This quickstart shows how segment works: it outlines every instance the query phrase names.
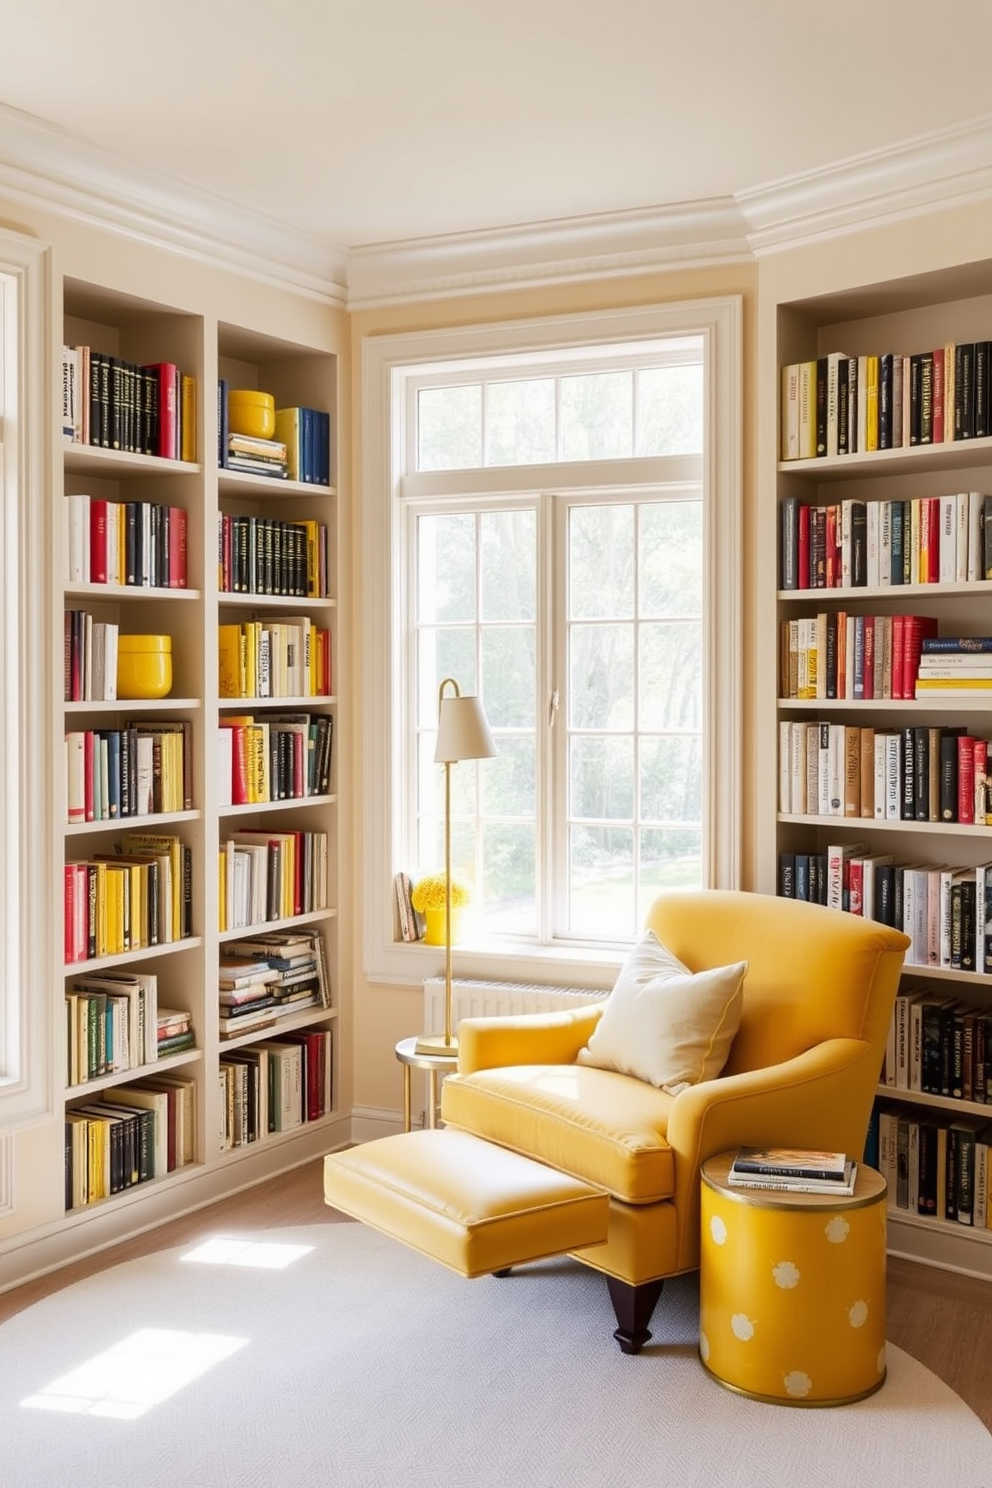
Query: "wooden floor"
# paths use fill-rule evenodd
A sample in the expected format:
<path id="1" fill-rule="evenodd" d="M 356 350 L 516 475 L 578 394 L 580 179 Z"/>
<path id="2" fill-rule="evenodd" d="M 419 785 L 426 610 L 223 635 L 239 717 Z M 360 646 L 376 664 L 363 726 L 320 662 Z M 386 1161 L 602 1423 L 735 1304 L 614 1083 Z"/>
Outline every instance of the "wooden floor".
<path id="1" fill-rule="evenodd" d="M 992 1432 L 992 1284 L 899 1260 L 889 1262 L 887 1337 L 951 1386 Z M 40 1299 L 84 1277 L 127 1259 L 204 1238 L 226 1228 L 270 1228 L 306 1224 L 349 1222 L 323 1204 L 320 1158 L 284 1175 L 33 1282 L 0 1294 L 0 1323 Z"/>

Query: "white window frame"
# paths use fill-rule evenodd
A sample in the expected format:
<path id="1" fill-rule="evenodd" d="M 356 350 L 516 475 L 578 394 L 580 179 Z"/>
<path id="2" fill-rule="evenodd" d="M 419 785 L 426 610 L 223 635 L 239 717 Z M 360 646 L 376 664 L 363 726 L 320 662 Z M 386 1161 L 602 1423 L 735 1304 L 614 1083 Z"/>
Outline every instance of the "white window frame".
<path id="1" fill-rule="evenodd" d="M 414 783 L 408 778 L 412 751 L 394 746 L 406 725 L 403 708 L 404 635 L 409 578 L 404 549 L 404 514 L 398 493 L 407 470 L 410 445 L 405 372 L 413 367 L 493 356 L 543 354 L 686 335 L 702 336 L 704 346 L 704 452 L 702 460 L 707 648 L 712 661 L 703 701 L 708 739 L 708 799 L 719 806 L 707 813 L 708 851 L 716 886 L 739 887 L 741 866 L 742 609 L 742 300 L 734 296 L 369 338 L 362 347 L 363 589 L 363 726 L 364 965 L 369 981 L 413 985 L 437 970 L 422 947 L 394 940 L 393 873 L 408 866 L 400 857 L 401 800 Z M 528 980 L 599 981 L 618 961 L 617 948 L 481 945 L 456 948 L 457 969 L 467 974 Z M 548 484 L 560 485 L 566 477 L 562 465 L 547 467 Z M 505 483 L 505 472 L 492 470 L 493 491 Z M 609 484 L 609 472 L 603 468 L 596 483 Z"/>
<path id="2" fill-rule="evenodd" d="M 54 639 L 52 555 L 57 549 L 52 528 L 55 387 L 53 373 L 50 248 L 38 241 L 0 230 L 0 350 L 3 384 L 0 424 L 2 459 L 0 562 L 2 581 L 2 675 L 0 679 L 0 840 L 4 844 L 0 864 L 0 1131 L 10 1131 L 51 1115 L 54 1108 L 54 1009 L 61 970 L 62 930 L 61 874 L 55 872 L 55 812 L 63 794 L 53 752 L 54 698 L 61 681 L 61 644 Z"/>

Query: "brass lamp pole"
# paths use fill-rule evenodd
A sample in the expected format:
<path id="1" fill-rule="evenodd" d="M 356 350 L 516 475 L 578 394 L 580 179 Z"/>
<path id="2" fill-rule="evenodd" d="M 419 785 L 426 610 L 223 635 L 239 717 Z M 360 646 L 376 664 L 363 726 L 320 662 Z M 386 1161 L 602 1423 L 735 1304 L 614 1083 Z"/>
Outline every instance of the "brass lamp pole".
<path id="1" fill-rule="evenodd" d="M 417 1040 L 416 1053 L 456 1055 L 457 1043 L 452 1030 L 451 805 L 451 765 L 460 761 L 493 757 L 496 751 L 487 720 L 479 698 L 473 695 L 463 696 L 455 679 L 448 677 L 440 683 L 438 698 L 438 732 L 434 763 L 444 764 L 445 878 L 445 1027 L 443 1035 L 422 1035 Z"/>

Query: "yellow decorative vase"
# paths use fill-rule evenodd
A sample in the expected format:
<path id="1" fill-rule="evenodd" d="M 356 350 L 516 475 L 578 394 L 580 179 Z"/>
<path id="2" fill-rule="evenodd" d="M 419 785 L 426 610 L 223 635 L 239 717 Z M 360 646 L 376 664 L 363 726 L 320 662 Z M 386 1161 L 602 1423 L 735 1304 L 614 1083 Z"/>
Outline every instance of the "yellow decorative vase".
<path id="1" fill-rule="evenodd" d="M 426 926 L 424 944 L 442 946 L 446 945 L 446 912 L 443 907 L 438 909 L 426 909 L 425 914 Z M 460 906 L 453 906 L 451 914 L 451 940 L 454 945 L 459 941 L 462 910 Z"/>

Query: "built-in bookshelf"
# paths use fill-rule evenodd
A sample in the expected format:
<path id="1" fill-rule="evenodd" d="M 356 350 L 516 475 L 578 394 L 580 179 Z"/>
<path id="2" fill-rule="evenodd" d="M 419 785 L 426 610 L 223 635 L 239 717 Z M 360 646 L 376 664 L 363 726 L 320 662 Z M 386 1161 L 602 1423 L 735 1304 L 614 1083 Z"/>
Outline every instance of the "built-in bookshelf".
<path id="1" fill-rule="evenodd" d="M 766 374 L 775 377 L 775 418 L 767 403 L 766 439 L 777 495 L 766 528 L 777 562 L 764 570 L 777 601 L 764 633 L 763 696 L 774 695 L 779 769 L 763 788 L 774 833 L 764 834 L 764 886 L 896 923 L 913 937 L 879 1092 L 870 1155 L 889 1176 L 889 1244 L 895 1253 L 992 1276 L 992 1229 L 966 1195 L 986 1178 L 982 1144 L 992 1141 L 992 1089 L 985 1071 L 986 1030 L 992 1036 L 992 962 L 984 932 L 992 838 L 987 741 L 992 741 L 992 695 L 977 663 L 926 653 L 932 641 L 992 635 L 992 581 L 986 578 L 985 531 L 992 504 L 992 445 L 986 420 L 961 424 L 962 347 L 987 351 L 992 332 L 992 265 L 949 265 L 873 283 L 832 283 L 821 255 L 814 294 L 772 296 L 765 311 Z M 838 441 L 837 414 L 848 372 L 872 383 L 867 415 L 875 430 L 865 437 L 866 401 L 852 394 Z M 878 379 L 894 365 L 899 384 L 886 383 L 887 419 L 898 397 L 898 416 L 879 446 Z M 968 1084 L 953 1074 L 967 1028 Z M 935 363 L 941 408 L 936 440 L 933 417 Z M 805 412 L 789 411 L 791 397 L 806 398 Z"/>
<path id="2" fill-rule="evenodd" d="M 124 1232 L 137 1224 L 133 1204 L 197 1181 L 195 1198 L 176 1192 L 176 1208 L 326 1151 L 342 1111 L 338 915 L 337 729 L 337 353 L 252 327 L 179 310 L 102 285 L 66 277 L 61 287 L 63 348 L 87 349 L 62 358 L 77 399 L 63 400 L 52 516 L 53 631 L 63 637 L 63 664 L 53 682 L 58 734 L 51 744 L 60 840 L 65 939 L 64 974 L 53 1011 L 65 1138 L 65 1224 L 112 1233 L 115 1208 Z M 324 417 L 324 481 L 223 468 L 218 387 L 271 392 L 278 407 L 316 409 Z M 266 1007 L 236 1029 L 220 985 L 232 942 L 280 934 L 300 964 L 264 980 Z M 172 683 L 163 696 L 124 696 L 116 680 L 122 640 L 168 636 Z M 236 692 L 222 683 L 224 633 L 234 630 L 264 646 L 265 673 L 254 665 Z M 223 559 L 233 531 L 257 547 L 233 577 Z M 92 365 L 93 419 L 113 432 L 99 441 L 79 415 L 79 398 L 88 397 Z M 111 415 L 98 413 L 100 375 L 116 400 Z M 254 772 L 237 781 L 236 736 Z"/>

